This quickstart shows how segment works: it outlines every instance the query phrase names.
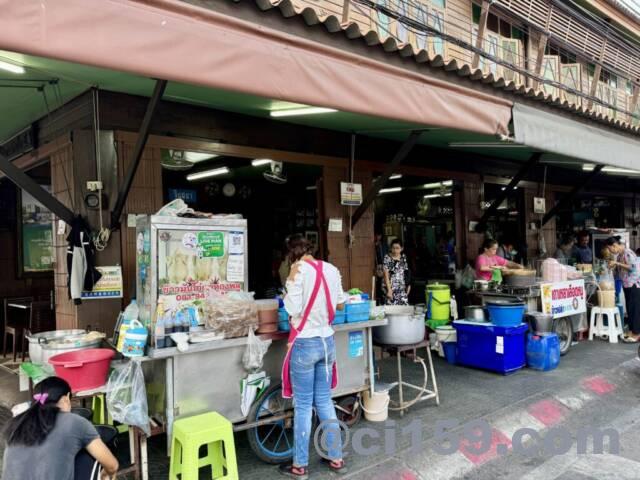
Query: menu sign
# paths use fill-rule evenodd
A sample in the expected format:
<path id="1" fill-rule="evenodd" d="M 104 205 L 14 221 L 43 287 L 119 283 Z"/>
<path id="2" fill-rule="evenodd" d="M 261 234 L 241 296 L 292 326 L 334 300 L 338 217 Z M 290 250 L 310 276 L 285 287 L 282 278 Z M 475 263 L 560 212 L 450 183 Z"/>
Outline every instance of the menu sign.
<path id="1" fill-rule="evenodd" d="M 555 319 L 586 312 L 586 297 L 584 280 L 572 280 L 572 281 L 549 283 L 545 283 L 541 285 L 541 289 L 542 309 L 543 313 L 552 315 Z"/>

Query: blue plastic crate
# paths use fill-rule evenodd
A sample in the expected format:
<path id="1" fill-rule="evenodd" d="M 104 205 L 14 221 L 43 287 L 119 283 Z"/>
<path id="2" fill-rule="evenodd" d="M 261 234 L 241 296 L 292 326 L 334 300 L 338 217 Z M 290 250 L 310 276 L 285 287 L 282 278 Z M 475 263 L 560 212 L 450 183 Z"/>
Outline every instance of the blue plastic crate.
<path id="1" fill-rule="evenodd" d="M 364 313 L 348 313 L 346 316 L 346 321 L 347 323 L 351 323 L 364 322 L 369 320 L 369 313 L 368 311 Z"/>
<path id="2" fill-rule="evenodd" d="M 368 316 L 370 309 L 370 302 L 362 302 L 360 303 L 353 303 L 345 305 L 345 311 L 347 316 L 357 314 L 362 314 L 366 313 Z"/>
<path id="3" fill-rule="evenodd" d="M 524 367 L 526 363 L 525 336 L 529 325 L 523 324 L 513 327 L 503 327 L 492 325 L 483 325 L 471 322 L 457 321 L 452 324 L 457 330 L 457 364 L 489 370 L 505 374 L 516 371 Z"/>
<path id="4" fill-rule="evenodd" d="M 342 324 L 346 323 L 346 314 L 345 310 L 336 310 L 335 315 L 333 323 L 335 325 Z"/>

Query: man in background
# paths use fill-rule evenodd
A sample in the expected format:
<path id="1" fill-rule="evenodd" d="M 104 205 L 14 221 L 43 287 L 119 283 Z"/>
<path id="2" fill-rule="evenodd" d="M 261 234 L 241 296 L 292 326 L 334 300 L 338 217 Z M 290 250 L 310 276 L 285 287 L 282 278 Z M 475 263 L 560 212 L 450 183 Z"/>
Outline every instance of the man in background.
<path id="1" fill-rule="evenodd" d="M 587 231 L 583 231 L 578 234 L 578 240 L 576 245 L 574 248 L 573 256 L 578 264 L 593 264 L 593 253 L 590 247 L 590 236 Z"/>

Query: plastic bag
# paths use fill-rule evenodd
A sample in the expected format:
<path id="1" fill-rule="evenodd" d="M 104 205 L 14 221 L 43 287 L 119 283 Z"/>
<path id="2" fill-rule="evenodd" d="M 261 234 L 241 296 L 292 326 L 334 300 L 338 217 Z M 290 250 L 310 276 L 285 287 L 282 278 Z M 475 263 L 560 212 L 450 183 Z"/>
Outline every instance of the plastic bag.
<path id="1" fill-rule="evenodd" d="M 176 199 L 163 206 L 155 215 L 162 216 L 169 216 L 176 217 L 183 214 L 188 213 L 194 213 L 194 210 L 188 207 L 188 205 L 181 199 Z"/>
<path id="2" fill-rule="evenodd" d="M 263 340 L 254 334 L 253 330 L 250 330 L 247 339 L 247 347 L 245 350 L 243 357 L 243 364 L 246 371 L 251 372 L 261 369 L 263 364 L 263 358 L 272 342 L 272 339 Z"/>
<path id="3" fill-rule="evenodd" d="M 207 329 L 218 334 L 224 335 L 224 338 L 233 338 L 247 336 L 250 331 L 254 331 L 258 326 L 258 309 L 252 293 L 238 292 L 232 292 L 226 295 L 222 295 L 210 294 L 205 304 L 205 324 Z"/>
<path id="4" fill-rule="evenodd" d="M 469 265 L 467 265 L 464 270 L 462 274 L 461 283 L 464 288 L 469 289 L 473 289 L 475 278 L 475 270 Z"/>
<path id="5" fill-rule="evenodd" d="M 145 382 L 141 364 L 136 358 L 115 368 L 109 377 L 106 396 L 107 408 L 114 420 L 124 424 L 139 427 L 148 437 L 150 434 L 148 408 Z"/>

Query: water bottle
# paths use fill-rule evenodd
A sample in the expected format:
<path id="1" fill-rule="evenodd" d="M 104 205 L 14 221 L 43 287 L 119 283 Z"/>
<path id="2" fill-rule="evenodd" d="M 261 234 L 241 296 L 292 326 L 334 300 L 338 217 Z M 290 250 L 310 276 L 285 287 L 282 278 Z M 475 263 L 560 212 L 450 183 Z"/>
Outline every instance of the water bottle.
<path id="1" fill-rule="evenodd" d="M 158 301 L 155 318 L 155 326 L 154 333 L 156 344 L 156 349 L 165 348 L 165 334 L 164 317 L 165 313 L 164 308 L 164 302 L 161 297 Z"/>
<path id="2" fill-rule="evenodd" d="M 165 347 L 171 347 L 175 346 L 175 342 L 171 339 L 170 334 L 174 332 L 174 319 L 170 311 L 167 311 L 164 317 L 165 337 Z"/>
<path id="3" fill-rule="evenodd" d="M 180 309 L 177 313 L 175 319 L 174 328 L 174 332 L 177 333 L 183 332 L 184 324 L 184 319 L 185 315 L 184 310 Z"/>
<path id="4" fill-rule="evenodd" d="M 187 310 L 182 311 L 181 324 L 181 331 L 188 334 L 190 330 L 191 318 L 188 308 Z"/>

